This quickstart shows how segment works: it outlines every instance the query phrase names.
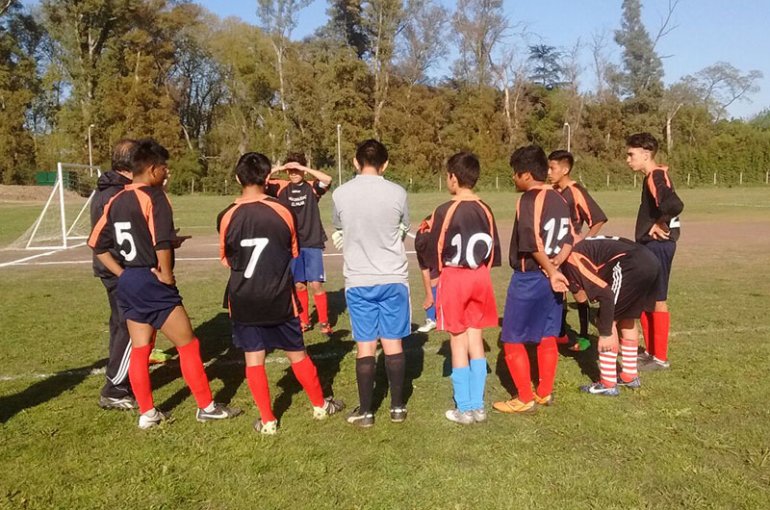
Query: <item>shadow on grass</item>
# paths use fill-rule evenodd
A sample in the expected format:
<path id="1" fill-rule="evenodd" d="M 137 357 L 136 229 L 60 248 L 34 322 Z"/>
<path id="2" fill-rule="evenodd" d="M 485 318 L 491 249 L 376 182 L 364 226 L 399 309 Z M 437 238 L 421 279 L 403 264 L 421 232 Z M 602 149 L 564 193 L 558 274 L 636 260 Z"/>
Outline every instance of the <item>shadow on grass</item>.
<path id="1" fill-rule="evenodd" d="M 326 290 L 328 311 L 329 324 L 333 326 L 337 324 L 339 315 L 343 313 L 346 309 L 346 303 L 344 289 L 332 290 Z M 311 324 L 317 324 L 319 320 L 318 317 L 317 308 L 310 314 Z M 314 298 L 310 298 L 309 307 L 315 308 Z"/>

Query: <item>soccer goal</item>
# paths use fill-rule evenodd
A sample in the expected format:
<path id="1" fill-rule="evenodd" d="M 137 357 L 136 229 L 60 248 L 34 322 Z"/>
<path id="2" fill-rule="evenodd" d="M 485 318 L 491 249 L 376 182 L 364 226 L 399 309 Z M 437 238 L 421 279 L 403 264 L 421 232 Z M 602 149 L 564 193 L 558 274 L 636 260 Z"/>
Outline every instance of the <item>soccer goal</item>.
<path id="1" fill-rule="evenodd" d="M 89 208 L 101 171 L 99 167 L 95 166 L 58 162 L 55 174 L 55 181 L 41 213 L 31 227 L 18 239 L 12 244 L 13 248 L 31 250 L 50 250 L 70 248 L 85 242 L 90 232 L 90 219 Z"/>

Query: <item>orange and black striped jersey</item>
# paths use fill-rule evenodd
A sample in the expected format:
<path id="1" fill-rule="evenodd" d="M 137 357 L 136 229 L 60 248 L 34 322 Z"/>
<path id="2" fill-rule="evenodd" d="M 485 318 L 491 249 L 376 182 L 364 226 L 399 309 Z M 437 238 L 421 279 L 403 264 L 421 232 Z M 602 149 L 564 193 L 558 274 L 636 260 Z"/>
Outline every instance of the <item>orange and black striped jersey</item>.
<path id="1" fill-rule="evenodd" d="M 297 219 L 297 230 L 299 242 L 302 248 L 324 248 L 327 237 L 321 221 L 318 203 L 321 197 L 327 192 L 328 188 L 320 180 L 305 181 L 295 184 L 290 181 L 278 179 L 272 179 L 267 182 L 265 193 L 276 198 L 283 204 L 291 209 Z"/>
<path id="2" fill-rule="evenodd" d="M 544 184 L 531 189 L 523 193 L 518 202 L 510 246 L 509 261 L 512 268 L 517 272 L 540 271 L 540 267 L 533 257 L 531 253 L 542 252 L 551 258 L 558 254 L 565 244 L 573 245 L 573 237 L 571 231 L 570 212 L 566 202 L 560 194 L 551 187 Z"/>
<path id="3" fill-rule="evenodd" d="M 98 254 L 110 251 L 117 254 L 118 262 L 124 267 L 157 267 L 158 263 L 156 250 L 171 249 L 173 254 L 172 242 L 176 239 L 172 208 L 163 188 L 141 184 L 128 184 L 107 203 L 88 240 L 88 245 Z"/>
<path id="4" fill-rule="evenodd" d="M 641 201 L 636 222 L 635 235 L 637 242 L 647 242 L 654 239 L 647 234 L 654 224 L 660 221 L 669 227 L 669 240 L 677 241 L 680 235 L 680 222 L 678 216 L 683 211 L 684 205 L 676 193 L 672 182 L 668 174 L 667 168 L 658 168 L 649 173 L 644 179 L 642 185 Z"/>
<path id="5" fill-rule="evenodd" d="M 414 245 L 419 268 L 423 270 L 427 269 L 430 270 L 430 278 L 434 279 L 439 277 L 438 268 L 430 265 L 436 266 L 436 263 L 427 259 L 434 250 L 430 250 L 431 238 L 431 230 L 433 222 L 433 215 L 431 214 L 424 219 L 420 224 L 415 234 Z"/>
<path id="6" fill-rule="evenodd" d="M 437 207 L 431 216 L 430 223 L 430 241 L 425 244 L 425 252 L 422 257 L 428 267 L 439 273 L 445 266 L 475 269 L 483 265 L 490 267 L 499 266 L 501 262 L 501 254 L 498 231 L 494 216 L 489 206 L 478 198 L 452 199 Z"/>
<path id="7" fill-rule="evenodd" d="M 580 234 L 584 223 L 589 229 L 598 223 L 606 222 L 608 220 L 604 212 L 583 186 L 576 182 L 573 182 L 564 188 L 558 190 L 567 203 L 570 211 L 570 218 L 574 234 Z"/>
<path id="8" fill-rule="evenodd" d="M 220 259 L 223 265 L 230 268 L 230 276 L 227 286 L 226 303 L 233 320 L 246 325 L 271 325 L 280 324 L 296 317 L 299 312 L 290 265 L 292 259 L 299 254 L 296 226 L 296 220 L 291 210 L 272 197 L 264 196 L 258 199 L 238 199 L 219 214 L 217 219 Z"/>

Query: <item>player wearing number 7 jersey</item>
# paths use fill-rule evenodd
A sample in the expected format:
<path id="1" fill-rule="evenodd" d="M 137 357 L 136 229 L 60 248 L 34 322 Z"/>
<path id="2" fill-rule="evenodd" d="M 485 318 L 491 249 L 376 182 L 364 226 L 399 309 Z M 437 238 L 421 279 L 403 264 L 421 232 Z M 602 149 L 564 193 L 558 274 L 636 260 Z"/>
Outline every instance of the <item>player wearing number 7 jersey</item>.
<path id="1" fill-rule="evenodd" d="M 299 318 L 299 306 L 291 270 L 291 262 L 299 253 L 296 218 L 290 209 L 265 193 L 265 185 L 271 170 L 271 163 L 266 156 L 253 152 L 242 155 L 235 168 L 236 179 L 243 187 L 241 197 L 218 215 L 217 223 L 220 239 L 220 260 L 231 270 L 225 297 L 232 324 L 232 336 L 235 346 L 244 351 L 246 364 L 246 379 L 261 416 L 254 426 L 259 433 L 272 435 L 277 432 L 277 420 L 271 408 L 271 399 L 264 365 L 267 350 L 283 349 L 291 363 L 292 370 L 307 394 L 313 407 L 313 418 L 322 419 L 341 410 L 345 405 L 331 397 L 324 398 L 316 367 L 306 353 Z"/>
<path id="2" fill-rule="evenodd" d="M 506 363 L 518 392 L 517 398 L 493 404 L 496 410 L 506 413 L 520 413 L 534 411 L 536 404 L 549 405 L 552 401 L 552 393 L 558 358 L 556 338 L 560 330 L 563 306 L 563 294 L 567 289 L 567 280 L 554 266 L 550 259 L 564 251 L 568 254 L 573 241 L 570 225 L 570 213 L 564 198 L 545 182 L 548 174 L 548 162 L 542 148 L 533 145 L 517 149 L 512 155 L 510 161 L 517 190 L 525 192 L 518 201 L 510 247 L 509 260 L 514 271 L 507 294 L 501 335 Z M 535 394 L 531 388 L 530 365 L 524 343 L 537 344 L 539 383 Z"/>

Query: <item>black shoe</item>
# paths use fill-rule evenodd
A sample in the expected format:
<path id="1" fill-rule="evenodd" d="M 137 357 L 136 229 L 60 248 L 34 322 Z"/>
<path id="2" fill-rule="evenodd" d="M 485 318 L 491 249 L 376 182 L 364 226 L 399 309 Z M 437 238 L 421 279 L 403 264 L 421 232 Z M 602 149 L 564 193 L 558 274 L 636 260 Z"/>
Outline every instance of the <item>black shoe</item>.
<path id="1" fill-rule="evenodd" d="M 138 409 L 138 405 L 134 397 L 130 395 L 127 395 L 123 397 L 112 397 L 100 396 L 99 401 L 99 407 L 106 410 L 129 410 Z"/>
<path id="2" fill-rule="evenodd" d="M 405 421 L 407 417 L 407 409 L 404 407 L 399 407 L 395 408 L 390 408 L 390 417 L 392 422 L 396 423 L 400 423 Z"/>
<path id="3" fill-rule="evenodd" d="M 370 412 L 364 413 L 360 411 L 360 407 L 356 407 L 348 416 L 346 420 L 349 424 L 355 425 L 362 428 L 366 428 L 370 427 L 374 425 L 374 415 Z"/>
<path id="4" fill-rule="evenodd" d="M 203 409 L 197 409 L 196 416 L 197 421 L 203 422 L 228 419 L 233 418 L 243 413 L 242 410 L 238 408 L 232 408 L 220 403 L 214 403 L 214 409 L 210 412 L 208 412 Z"/>

